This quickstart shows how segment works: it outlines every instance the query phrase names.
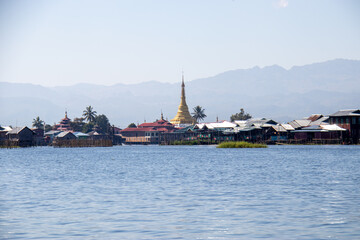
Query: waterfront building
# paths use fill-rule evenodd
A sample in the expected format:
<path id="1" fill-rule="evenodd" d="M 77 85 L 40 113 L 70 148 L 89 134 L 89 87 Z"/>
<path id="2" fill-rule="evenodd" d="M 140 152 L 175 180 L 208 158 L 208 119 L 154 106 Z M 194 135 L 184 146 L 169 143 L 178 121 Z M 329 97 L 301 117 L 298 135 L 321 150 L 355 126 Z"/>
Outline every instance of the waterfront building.
<path id="1" fill-rule="evenodd" d="M 91 136 L 90 135 L 85 133 L 79 132 L 74 132 L 73 134 L 75 135 L 77 139 L 87 139 Z"/>
<path id="2" fill-rule="evenodd" d="M 347 130 L 343 128 L 342 128 L 335 124 L 322 124 L 320 125 L 313 125 L 306 127 L 303 128 L 299 130 L 292 131 L 294 134 L 294 143 L 303 143 L 308 142 L 324 144 L 337 144 L 342 143 L 343 139 L 343 133 Z"/>
<path id="3" fill-rule="evenodd" d="M 360 142 L 360 110 L 358 109 L 351 109 L 347 110 L 341 110 L 337 112 L 330 115 L 329 116 L 329 122 L 332 124 L 336 124 L 342 128 L 346 129 L 347 130 L 346 135 L 344 138 L 350 143 L 357 144 Z"/>
<path id="4" fill-rule="evenodd" d="M 12 130 L 12 128 L 8 126 L 0 126 L 0 141 L 5 141 L 7 138 L 6 134 L 10 131 Z"/>
<path id="5" fill-rule="evenodd" d="M 291 132 L 295 130 L 290 124 L 278 124 L 276 125 L 272 125 L 265 133 L 265 137 L 266 141 L 271 141 L 269 142 L 278 141 L 276 142 L 286 141 L 293 138 L 294 134 Z"/>
<path id="6" fill-rule="evenodd" d="M 32 130 L 25 126 L 26 127 L 17 127 L 13 129 L 6 134 L 9 141 L 14 143 L 15 145 L 23 147 L 29 146 L 33 146 L 34 144 L 34 136 L 35 134 Z"/>
<path id="7" fill-rule="evenodd" d="M 154 121 L 156 122 L 148 123 L 143 123 L 139 125 L 138 124 L 138 128 L 153 128 L 159 130 L 169 131 L 173 131 L 175 128 L 175 126 L 171 123 L 164 119 L 163 114 L 162 112 L 160 120 Z"/>
<path id="8" fill-rule="evenodd" d="M 31 130 L 35 133 L 34 138 L 35 145 L 39 146 L 44 145 L 45 145 L 44 136 L 44 129 L 38 128 L 32 128 Z"/>
<path id="9" fill-rule="evenodd" d="M 65 117 L 59 122 L 60 123 L 54 126 L 54 130 L 63 131 L 70 131 L 74 130 L 72 129 L 70 124 L 71 120 L 67 115 L 67 111 L 65 111 Z"/>
<path id="10" fill-rule="evenodd" d="M 160 142 L 160 135 L 164 133 L 167 133 L 172 132 L 175 130 L 175 126 L 163 118 L 163 114 L 161 114 L 161 119 L 156 121 L 152 123 L 143 123 L 136 127 L 132 128 L 126 128 L 120 131 L 123 138 L 125 138 L 125 143 L 132 144 L 159 144 Z"/>
<path id="11" fill-rule="evenodd" d="M 172 124 L 179 128 L 184 127 L 195 124 L 195 121 L 190 114 L 188 108 L 186 101 L 185 92 L 184 76 L 182 76 L 181 95 L 181 99 L 180 104 L 178 108 L 178 111 L 176 115 L 170 122 Z"/>
<path id="12" fill-rule="evenodd" d="M 62 132 L 58 134 L 55 138 L 57 140 L 74 140 L 78 138 L 71 132 L 67 131 L 68 132 Z"/>
<path id="13" fill-rule="evenodd" d="M 44 136 L 45 138 L 45 142 L 49 144 L 50 143 L 51 143 L 58 134 L 62 132 L 61 131 L 55 130 L 51 130 L 47 132 L 45 132 Z"/>

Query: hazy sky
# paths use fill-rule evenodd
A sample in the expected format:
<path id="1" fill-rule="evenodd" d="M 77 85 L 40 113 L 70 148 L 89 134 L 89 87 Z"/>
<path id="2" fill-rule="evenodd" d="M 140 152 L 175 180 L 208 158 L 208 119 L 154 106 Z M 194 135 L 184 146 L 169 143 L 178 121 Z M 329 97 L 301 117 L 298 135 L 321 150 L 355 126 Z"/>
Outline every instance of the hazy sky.
<path id="1" fill-rule="evenodd" d="M 80 82 L 94 83 L 109 85 L 117 83 L 135 83 L 153 80 L 164 82 L 180 82 L 182 69 L 184 69 L 187 80 L 211 76 L 228 70 L 277 64 L 286 68 L 339 58 L 360 59 L 360 0 L 319 0 L 315 1 L 293 0 L 134 0 L 123 1 L 99 0 L 28 0 L 0 0 L 0 81 L 31 83 L 47 86 L 70 85 Z"/>

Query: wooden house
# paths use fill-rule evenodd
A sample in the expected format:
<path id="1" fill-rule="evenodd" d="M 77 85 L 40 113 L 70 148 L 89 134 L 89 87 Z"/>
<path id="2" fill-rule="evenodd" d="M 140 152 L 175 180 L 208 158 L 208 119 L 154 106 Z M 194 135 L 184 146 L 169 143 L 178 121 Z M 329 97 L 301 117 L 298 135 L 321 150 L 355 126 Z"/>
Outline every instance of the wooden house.
<path id="1" fill-rule="evenodd" d="M 73 140 L 77 139 L 75 135 L 71 132 L 62 132 L 58 134 L 55 138 L 57 140 Z"/>
<path id="2" fill-rule="evenodd" d="M 35 134 L 32 130 L 25 126 L 26 127 L 17 127 L 6 133 L 7 138 L 10 142 L 14 142 L 17 146 L 23 147 L 32 146 L 34 145 L 34 138 Z"/>
<path id="3" fill-rule="evenodd" d="M 356 144 L 360 143 L 360 110 L 358 109 L 350 109 L 348 110 L 341 110 L 337 112 L 330 115 L 329 116 L 329 121 L 331 124 L 335 124 L 347 130 L 346 133 L 345 137 L 345 141 L 349 143 Z"/>
<path id="4" fill-rule="evenodd" d="M 302 128 L 303 129 L 293 131 L 294 135 L 294 140 L 300 142 L 326 143 L 338 143 L 336 144 L 343 142 L 344 131 L 346 133 L 346 129 L 340 127 L 334 124 L 323 124 L 321 125 L 314 125 Z"/>
<path id="5" fill-rule="evenodd" d="M 6 134 L 13 129 L 11 127 L 1 126 L 0 127 L 0 141 L 4 141 L 8 139 L 7 138 Z"/>

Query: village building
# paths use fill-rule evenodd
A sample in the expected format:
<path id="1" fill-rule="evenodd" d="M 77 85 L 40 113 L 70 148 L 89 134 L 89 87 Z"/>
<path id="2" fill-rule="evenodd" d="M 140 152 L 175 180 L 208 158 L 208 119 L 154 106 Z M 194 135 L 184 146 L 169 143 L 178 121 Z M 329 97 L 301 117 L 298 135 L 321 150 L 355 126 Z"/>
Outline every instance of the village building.
<path id="1" fill-rule="evenodd" d="M 179 107 L 178 106 L 178 111 L 176 115 L 170 122 L 172 124 L 179 128 L 184 127 L 195 124 L 195 121 L 190 114 L 186 101 L 185 92 L 184 76 L 182 76 L 181 95 L 181 99 Z"/>
<path id="2" fill-rule="evenodd" d="M 35 133 L 32 130 L 25 126 L 26 127 L 17 127 L 13 129 L 10 131 L 8 131 L 6 135 L 8 140 L 13 143 L 17 146 L 24 147 L 33 146 L 34 144 L 34 137 Z"/>
<path id="3" fill-rule="evenodd" d="M 34 137 L 34 141 L 35 145 L 39 146 L 44 145 L 45 145 L 44 134 L 44 129 L 38 128 L 32 128 L 31 130 L 35 133 Z"/>
<path id="4" fill-rule="evenodd" d="M 294 143 L 309 143 L 330 144 L 339 144 L 343 142 L 343 136 L 346 131 L 346 129 L 340 127 L 335 124 L 322 124 L 320 125 L 312 125 L 307 127 L 301 128 L 303 129 L 293 131 L 294 135 Z"/>
<path id="5" fill-rule="evenodd" d="M 278 125 L 273 125 L 266 131 L 265 135 L 266 135 L 265 139 L 269 142 L 283 142 L 288 141 L 288 140 L 293 138 L 294 135 L 293 132 L 295 129 L 289 124 L 276 124 Z"/>
<path id="6" fill-rule="evenodd" d="M 122 129 L 118 127 L 112 126 L 111 125 L 110 131 L 113 132 L 111 133 L 115 135 L 120 134 Z"/>
<path id="7" fill-rule="evenodd" d="M 79 132 L 73 132 L 73 133 L 76 137 L 78 139 L 87 139 L 91 136 L 90 135 L 85 133 Z"/>
<path id="8" fill-rule="evenodd" d="M 299 120 L 294 120 L 288 123 L 295 129 L 298 130 L 298 129 L 302 129 L 302 128 L 310 126 L 310 125 L 312 121 L 308 119 L 297 119 Z"/>
<path id="9" fill-rule="evenodd" d="M 143 123 L 138 126 L 135 128 L 126 128 L 120 131 L 123 138 L 125 138 L 125 143 L 132 144 L 159 144 L 160 142 L 160 134 L 165 133 L 171 132 L 175 130 L 175 126 L 163 118 L 163 114 L 161 114 L 161 119 L 156 121 L 152 123 Z"/>
<path id="10" fill-rule="evenodd" d="M 10 131 L 12 130 L 12 128 L 7 126 L 0 126 L 0 141 L 5 141 L 7 138 L 6 134 Z"/>
<path id="11" fill-rule="evenodd" d="M 341 110 L 337 112 L 330 115 L 329 116 L 329 121 L 331 124 L 335 124 L 347 130 L 346 132 L 346 136 L 344 138 L 348 143 L 357 144 L 360 142 L 360 110 L 358 109 L 350 109 L 348 110 Z"/>
<path id="12" fill-rule="evenodd" d="M 59 122 L 60 123 L 54 126 L 54 130 L 63 131 L 73 131 L 73 130 L 70 124 L 71 120 L 67 115 L 67 110 L 65 113 L 65 117 Z"/>
<path id="13" fill-rule="evenodd" d="M 45 141 L 47 144 L 51 143 L 58 134 L 62 132 L 61 131 L 55 130 L 51 130 L 47 132 L 46 131 L 44 135 Z"/>
<path id="14" fill-rule="evenodd" d="M 61 140 L 74 140 L 78 138 L 71 132 L 67 131 L 68 132 L 62 132 L 60 133 L 55 137 L 56 141 Z"/>
<path id="15" fill-rule="evenodd" d="M 250 118 L 252 119 L 236 121 L 234 122 L 238 125 L 234 128 L 235 139 L 238 141 L 262 142 L 264 142 L 268 139 L 267 133 L 272 126 L 274 126 L 278 124 L 277 122 L 271 119 L 263 118 Z"/>
<path id="16" fill-rule="evenodd" d="M 161 144 L 169 145 L 178 142 L 192 142 L 198 144 L 213 144 L 218 143 L 224 141 L 234 141 L 234 135 L 225 133 L 225 128 L 208 128 L 206 124 L 197 124 L 195 125 L 191 125 L 183 128 L 179 128 L 172 132 L 166 132 L 161 134 Z"/>

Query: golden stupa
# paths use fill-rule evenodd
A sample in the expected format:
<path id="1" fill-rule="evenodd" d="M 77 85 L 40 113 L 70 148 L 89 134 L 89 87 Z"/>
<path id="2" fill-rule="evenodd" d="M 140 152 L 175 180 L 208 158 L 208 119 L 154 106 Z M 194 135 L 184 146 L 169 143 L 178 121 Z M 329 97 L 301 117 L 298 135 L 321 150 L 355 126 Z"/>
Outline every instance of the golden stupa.
<path id="1" fill-rule="evenodd" d="M 195 123 L 195 121 L 191 116 L 189 112 L 188 107 L 186 103 L 185 91 L 184 76 L 182 76 L 182 83 L 181 88 L 182 86 L 181 95 L 181 100 L 180 104 L 178 108 L 178 111 L 176 115 L 170 122 L 171 123 L 179 127 L 184 126 L 191 125 Z"/>

